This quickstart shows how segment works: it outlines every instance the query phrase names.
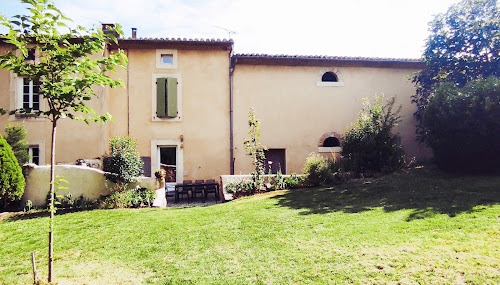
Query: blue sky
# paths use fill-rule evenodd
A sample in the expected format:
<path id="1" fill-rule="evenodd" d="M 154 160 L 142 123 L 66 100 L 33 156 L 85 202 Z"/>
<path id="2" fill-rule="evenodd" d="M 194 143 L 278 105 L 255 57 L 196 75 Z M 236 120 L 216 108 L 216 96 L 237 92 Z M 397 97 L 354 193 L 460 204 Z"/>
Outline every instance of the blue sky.
<path id="1" fill-rule="evenodd" d="M 132 27 L 138 28 L 138 37 L 185 38 L 228 38 L 231 30 L 231 37 L 235 42 L 235 53 L 265 53 L 270 54 L 352 56 L 398 58 L 420 58 L 428 32 L 428 23 L 436 14 L 445 12 L 448 7 L 460 0 L 311 0 L 307 1 L 289 0 L 214 0 L 208 1 L 196 0 L 55 0 L 55 5 L 76 23 L 88 27 L 98 26 L 102 23 L 121 23 L 126 37 L 130 36 Z M 0 13 L 9 17 L 16 14 L 27 14 L 26 6 L 18 0 L 0 0 L 1 4 Z M 0 28 L 0 33 L 6 32 Z"/>

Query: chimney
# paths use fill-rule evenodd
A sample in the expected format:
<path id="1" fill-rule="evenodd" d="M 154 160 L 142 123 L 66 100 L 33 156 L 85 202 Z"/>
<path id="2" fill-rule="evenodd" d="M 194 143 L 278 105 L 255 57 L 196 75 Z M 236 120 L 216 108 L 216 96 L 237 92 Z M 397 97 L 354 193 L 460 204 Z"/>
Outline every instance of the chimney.
<path id="1" fill-rule="evenodd" d="M 137 37 L 137 28 L 132 28 L 132 39 L 136 39 Z"/>
<path id="2" fill-rule="evenodd" d="M 103 23 L 102 26 L 102 30 L 104 33 L 105 34 L 112 34 L 116 37 L 118 38 L 119 36 L 117 32 L 113 30 L 115 26 L 114 24 L 107 24 Z"/>

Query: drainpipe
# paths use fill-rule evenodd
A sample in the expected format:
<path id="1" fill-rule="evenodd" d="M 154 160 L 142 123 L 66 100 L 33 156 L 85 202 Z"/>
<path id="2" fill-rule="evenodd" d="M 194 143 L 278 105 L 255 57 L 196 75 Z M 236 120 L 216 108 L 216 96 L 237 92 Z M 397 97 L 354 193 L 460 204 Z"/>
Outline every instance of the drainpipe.
<path id="1" fill-rule="evenodd" d="M 234 143 L 233 130 L 234 126 L 233 119 L 233 74 L 236 62 L 236 58 L 234 58 L 233 59 L 232 52 L 232 48 L 229 54 L 229 56 L 230 67 L 229 68 L 229 80 L 230 106 L 230 110 L 229 114 L 230 118 L 230 175 L 234 175 L 235 170 L 234 159 L 235 161 L 234 154 Z M 234 59 L 234 63 L 233 60 Z"/>
<path id="2" fill-rule="evenodd" d="M 127 62 L 127 81 L 126 85 L 127 93 L 127 136 L 130 137 L 130 100 L 129 81 L 129 63 L 128 59 L 129 55 L 129 49 L 126 50 Z"/>

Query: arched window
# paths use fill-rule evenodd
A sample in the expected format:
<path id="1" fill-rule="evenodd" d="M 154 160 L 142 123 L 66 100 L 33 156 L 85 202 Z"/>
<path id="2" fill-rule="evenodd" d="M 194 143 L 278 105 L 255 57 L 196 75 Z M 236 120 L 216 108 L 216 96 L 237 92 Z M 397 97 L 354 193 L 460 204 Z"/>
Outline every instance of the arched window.
<path id="1" fill-rule="evenodd" d="M 335 73 L 331 72 L 325 72 L 322 77 L 322 82 L 338 82 L 338 78 Z"/>
<path id="2" fill-rule="evenodd" d="M 323 147 L 339 147 L 340 145 L 340 144 L 339 140 L 335 137 L 329 137 L 325 139 L 323 143 Z"/>

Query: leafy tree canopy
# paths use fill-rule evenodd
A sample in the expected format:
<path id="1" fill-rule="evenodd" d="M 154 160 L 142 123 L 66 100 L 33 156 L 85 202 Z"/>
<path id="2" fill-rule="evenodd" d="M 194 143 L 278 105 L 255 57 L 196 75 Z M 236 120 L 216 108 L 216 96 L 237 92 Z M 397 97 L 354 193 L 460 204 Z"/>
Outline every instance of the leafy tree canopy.
<path id="1" fill-rule="evenodd" d="M 0 39 L 11 45 L 12 49 L 5 54 L 0 56 L 0 67 L 10 70 L 19 76 L 27 77 L 40 85 L 39 94 L 48 102 L 48 107 L 44 110 L 34 110 L 23 108 L 9 111 L 10 113 L 33 114 L 46 117 L 54 121 L 66 117 L 80 119 L 86 122 L 90 120 L 97 121 L 105 121 L 111 118 L 109 114 L 98 116 L 90 107 L 86 106 L 86 102 L 96 95 L 92 86 L 108 86 L 112 87 L 124 85 L 121 80 L 114 80 L 108 76 L 102 76 L 109 71 L 115 71 L 115 65 L 125 68 L 126 56 L 122 51 L 106 54 L 105 44 L 118 43 L 113 33 L 105 33 L 100 29 L 93 31 L 80 26 L 72 27 L 70 18 L 65 17 L 49 0 L 21 0 L 31 6 L 29 16 L 17 15 L 10 20 L 0 14 L 0 24 L 7 27 L 9 31 L 7 35 L 3 35 Z M 30 54 L 35 53 L 35 60 L 28 60 Z M 120 28 L 117 24 L 117 31 L 121 34 Z M 1 108 L 2 113 L 7 112 Z"/>
<path id="2" fill-rule="evenodd" d="M 417 92 L 413 99 L 418 108 L 416 116 L 420 122 L 424 110 L 427 106 L 438 85 L 443 82 L 451 82 L 461 88 L 469 81 L 492 76 L 500 78 L 500 12 L 498 0 L 464 0 L 448 8 L 447 12 L 436 16 L 434 20 L 429 23 L 430 36 L 427 40 L 423 57 L 426 67 L 415 76 L 413 80 L 417 87 Z M 425 130 L 420 124 L 418 132 L 422 141 L 425 137 Z"/>

